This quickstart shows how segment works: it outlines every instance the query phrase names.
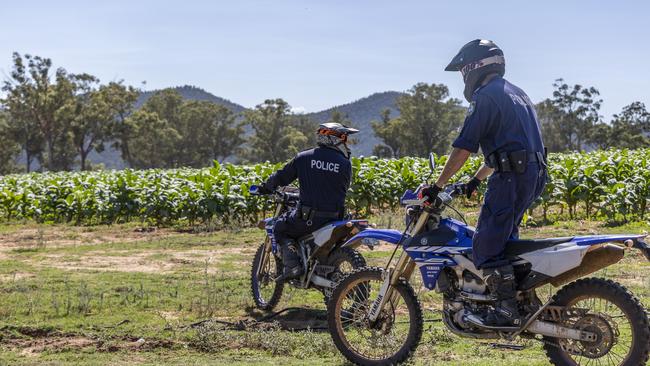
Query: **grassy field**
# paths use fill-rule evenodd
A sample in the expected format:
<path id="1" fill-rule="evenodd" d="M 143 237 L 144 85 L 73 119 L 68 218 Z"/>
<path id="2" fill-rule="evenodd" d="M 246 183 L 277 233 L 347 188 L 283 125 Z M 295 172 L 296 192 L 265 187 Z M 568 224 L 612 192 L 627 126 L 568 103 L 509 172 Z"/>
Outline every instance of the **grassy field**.
<path id="1" fill-rule="evenodd" d="M 263 239 L 263 233 L 257 229 L 231 230 L 206 232 L 168 228 L 164 229 L 142 228 L 135 224 L 85 227 L 28 223 L 13 223 L 0 225 L 0 364 L 23 365 L 98 364 L 145 365 L 167 364 L 174 365 L 303 365 L 346 364 L 335 348 L 325 328 L 325 309 L 321 294 L 315 291 L 287 290 L 278 308 L 301 307 L 262 323 L 252 322 L 266 315 L 253 309 L 249 284 L 250 265 L 254 252 Z M 518 351 L 495 348 L 488 342 L 475 342 L 450 335 L 438 321 L 439 315 L 434 311 L 427 311 L 424 338 L 412 363 L 418 365 L 547 365 L 546 359 L 538 343 L 521 343 L 526 349 Z M 627 252 L 623 261 L 596 275 L 619 280 L 641 298 L 646 307 L 650 307 L 650 265 L 637 251 Z M 634 223 L 616 227 L 606 227 L 594 222 L 570 221 L 537 228 L 523 229 L 523 235 L 528 237 L 627 232 L 641 233 L 650 231 L 648 223 Z M 389 247 L 363 253 L 370 264 L 384 265 L 390 253 Z M 439 309 L 440 298 L 434 292 L 421 293 L 425 309 Z M 393 226 L 401 220 L 394 216 L 375 217 L 380 226 Z M 218 322 L 195 323 L 207 318 L 235 324 L 230 327 Z M 541 291 L 545 297 L 551 292 L 550 287 Z"/>

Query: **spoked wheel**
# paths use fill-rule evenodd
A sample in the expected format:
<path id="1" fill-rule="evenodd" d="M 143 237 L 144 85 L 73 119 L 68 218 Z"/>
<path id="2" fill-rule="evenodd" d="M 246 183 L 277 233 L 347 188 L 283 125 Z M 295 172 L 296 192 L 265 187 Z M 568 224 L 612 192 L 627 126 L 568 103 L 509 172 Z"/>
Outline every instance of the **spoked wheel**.
<path id="1" fill-rule="evenodd" d="M 380 268 L 364 268 L 353 272 L 346 276 L 335 289 L 328 304 L 328 326 L 334 342 L 341 353 L 351 362 L 362 365 L 392 365 L 406 360 L 416 348 L 421 338 L 423 323 L 421 307 L 411 286 L 402 280 L 394 289 L 392 302 L 386 304 L 375 322 L 370 322 L 367 316 L 373 303 L 378 296 L 383 282 L 382 275 L 384 271 Z"/>
<path id="2" fill-rule="evenodd" d="M 254 301 L 256 306 L 262 310 L 272 310 L 278 303 L 282 295 L 284 283 L 278 283 L 274 280 L 279 276 L 282 271 L 283 267 L 281 260 L 276 257 L 270 250 L 267 252 L 266 242 L 258 248 L 254 258 L 251 273 L 251 288 Z"/>
<path id="3" fill-rule="evenodd" d="M 354 249 L 348 248 L 340 248 L 330 255 L 326 264 L 326 265 L 335 267 L 335 270 L 328 275 L 329 280 L 337 283 L 343 279 L 348 274 L 355 270 L 366 266 L 366 262 L 362 255 Z M 330 288 L 323 288 L 322 290 L 324 298 L 326 306 L 334 289 Z"/>
<path id="4" fill-rule="evenodd" d="M 555 365 L 636 365 L 646 365 L 650 348 L 650 329 L 648 318 L 642 305 L 625 287 L 608 279 L 590 278 L 576 281 L 560 290 L 555 296 L 555 305 L 565 306 L 569 315 L 564 321 L 564 325 L 596 334 L 596 340 L 592 342 L 545 337 L 545 350 L 551 362 Z"/>

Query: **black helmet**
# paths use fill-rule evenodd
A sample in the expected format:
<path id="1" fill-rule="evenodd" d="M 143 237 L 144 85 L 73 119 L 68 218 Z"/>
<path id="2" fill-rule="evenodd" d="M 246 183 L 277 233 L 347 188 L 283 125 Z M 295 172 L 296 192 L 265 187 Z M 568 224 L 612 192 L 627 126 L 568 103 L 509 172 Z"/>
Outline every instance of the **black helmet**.
<path id="1" fill-rule="evenodd" d="M 358 129 L 351 128 L 336 122 L 320 123 L 317 133 L 317 145 L 330 147 L 340 150 L 349 159 L 351 152 L 346 143 L 349 135 L 359 132 Z"/>
<path id="2" fill-rule="evenodd" d="M 496 73 L 503 77 L 505 73 L 505 60 L 503 52 L 495 43 L 489 40 L 476 39 L 463 46 L 445 69 L 445 71 L 460 71 L 462 75 L 465 84 L 464 95 L 467 101 L 471 102 L 471 96 L 484 80 L 487 75 Z"/>

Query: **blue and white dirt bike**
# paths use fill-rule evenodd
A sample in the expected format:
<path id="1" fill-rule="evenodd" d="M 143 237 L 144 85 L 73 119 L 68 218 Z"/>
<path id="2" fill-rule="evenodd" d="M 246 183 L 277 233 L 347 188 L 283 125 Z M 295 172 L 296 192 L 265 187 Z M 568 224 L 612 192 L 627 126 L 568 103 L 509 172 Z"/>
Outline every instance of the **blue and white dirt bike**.
<path id="1" fill-rule="evenodd" d="M 330 332 L 337 347 L 348 360 L 360 365 L 393 365 L 406 360 L 416 349 L 423 331 L 423 312 L 417 296 L 409 281 L 416 270 L 420 272 L 424 286 L 443 294 L 443 321 L 447 329 L 458 336 L 479 339 L 513 339 L 523 337 L 541 341 L 551 363 L 558 365 L 642 365 L 647 363 L 650 346 L 650 326 L 646 310 L 637 298 L 623 286 L 613 281 L 600 278 L 580 278 L 622 260 L 625 249 L 638 248 L 650 261 L 650 249 L 641 235 L 594 235 L 532 240 L 515 240 L 507 243 L 506 254 L 513 264 L 518 285 L 518 307 L 525 320 L 518 327 L 493 327 L 485 325 L 482 320 L 494 307 L 494 299 L 483 280 L 483 273 L 473 265 L 471 255 L 473 228 L 462 222 L 442 215 L 443 211 L 460 191 L 459 187 L 451 186 L 441 193 L 435 203 L 429 204 L 423 199 L 418 199 L 418 192 L 406 191 L 401 202 L 407 207 L 408 226 L 403 233 L 387 230 L 383 233 L 403 250 L 395 265 L 391 267 L 392 257 L 386 268 L 364 268 L 348 274 L 336 287 L 328 304 L 328 323 Z M 556 287 L 565 285 L 546 302 L 541 301 L 535 290 L 549 283 Z M 434 164 L 430 158 L 432 173 Z"/>
<path id="2" fill-rule="evenodd" d="M 361 245 L 365 245 L 371 248 L 379 242 L 375 240 L 362 240 L 355 235 L 365 231 L 375 231 L 368 228 L 369 224 L 367 220 L 337 220 L 329 223 L 311 233 L 297 240 L 300 250 L 301 261 L 304 267 L 304 274 L 301 278 L 288 282 L 294 287 L 303 289 L 312 288 L 319 290 L 324 294 L 326 303 L 337 282 L 345 273 L 367 266 L 363 256 L 354 249 Z M 259 228 L 265 230 L 267 234 L 264 243 L 258 248 L 253 261 L 251 277 L 251 285 L 252 293 L 256 306 L 263 310 L 271 310 L 276 306 L 282 295 L 284 283 L 278 283 L 274 280 L 282 273 L 283 267 L 280 249 L 274 239 L 273 228 L 276 219 L 295 208 L 299 202 L 298 189 L 293 187 L 284 187 L 277 190 L 273 195 L 273 201 L 276 205 L 273 217 L 260 221 Z M 258 194 L 258 187 L 253 185 L 250 189 L 250 194 Z"/>

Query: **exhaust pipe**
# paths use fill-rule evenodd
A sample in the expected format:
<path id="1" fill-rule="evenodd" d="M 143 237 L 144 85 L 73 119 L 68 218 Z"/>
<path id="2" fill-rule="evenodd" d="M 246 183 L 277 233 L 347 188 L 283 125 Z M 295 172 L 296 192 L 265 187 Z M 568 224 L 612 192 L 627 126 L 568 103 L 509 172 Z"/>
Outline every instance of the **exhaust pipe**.
<path id="1" fill-rule="evenodd" d="M 608 266 L 616 263 L 622 259 L 624 255 L 624 249 L 616 245 L 611 244 L 607 244 L 587 252 L 579 266 L 568 271 L 556 277 L 552 278 L 550 282 L 553 286 L 558 287 L 582 277 L 590 274 Z"/>

